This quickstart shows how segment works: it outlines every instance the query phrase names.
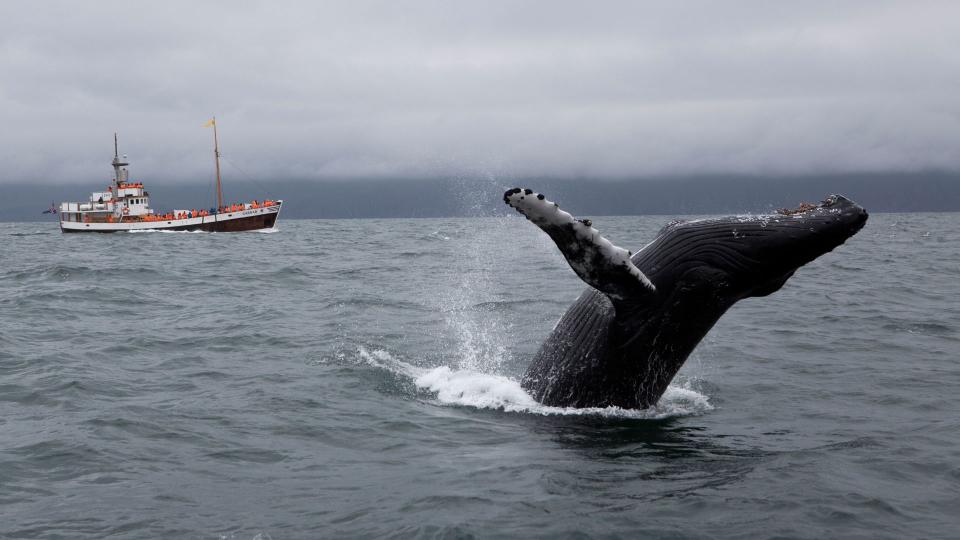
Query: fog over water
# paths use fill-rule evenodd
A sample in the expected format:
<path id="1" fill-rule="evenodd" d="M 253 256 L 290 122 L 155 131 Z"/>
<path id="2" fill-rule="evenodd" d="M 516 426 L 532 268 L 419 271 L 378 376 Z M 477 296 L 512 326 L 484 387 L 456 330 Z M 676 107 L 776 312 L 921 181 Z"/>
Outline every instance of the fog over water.
<path id="1" fill-rule="evenodd" d="M 219 117 L 224 154 L 252 177 L 341 180 L 452 177 L 470 179 L 538 176 L 599 179 L 708 174 L 793 175 L 960 170 L 960 5 L 952 2 L 655 3 L 521 2 L 476 3 L 363 1 L 346 3 L 193 2 L 131 3 L 4 2 L 0 7 L 0 185 L 27 182 L 81 184 L 104 178 L 114 130 L 140 177 L 189 182 L 211 175 L 210 132 L 199 127 L 214 113 Z"/>
<path id="2" fill-rule="evenodd" d="M 402 179 L 398 178 L 305 181 L 234 178 L 227 176 L 224 182 L 225 201 L 246 201 L 271 197 L 284 200 L 283 219 L 348 218 L 466 217 L 508 215 L 512 211 L 501 201 L 505 189 L 515 186 L 532 187 L 547 194 L 574 213 L 584 216 L 766 213 L 800 203 L 820 201 L 831 193 L 845 194 L 873 212 L 960 211 L 960 174 L 928 173 L 893 174 L 826 175 L 780 178 L 732 176 L 675 177 L 637 181 L 599 181 L 592 179 L 507 178 Z M 0 221 L 45 221 L 56 227 L 56 216 L 40 214 L 53 201 L 86 199 L 92 189 L 105 187 L 106 180 L 83 186 L 76 184 L 0 184 Z M 159 211 L 183 208 L 202 208 L 214 205 L 216 191 L 210 179 L 187 183 L 148 179 L 152 207 Z"/>

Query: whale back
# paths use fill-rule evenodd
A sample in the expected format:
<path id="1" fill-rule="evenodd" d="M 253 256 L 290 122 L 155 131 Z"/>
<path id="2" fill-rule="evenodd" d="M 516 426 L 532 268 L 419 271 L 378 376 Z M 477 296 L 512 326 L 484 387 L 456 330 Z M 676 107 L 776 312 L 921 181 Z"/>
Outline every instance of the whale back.
<path id="1" fill-rule="evenodd" d="M 656 293 L 644 295 L 640 298 L 616 299 L 592 289 L 585 290 L 562 317 L 535 356 L 522 382 L 533 397 L 544 403 L 558 406 L 644 408 L 656 403 L 688 356 L 724 312 L 740 298 L 740 294 L 731 294 L 732 280 L 728 271 L 740 267 L 737 252 L 724 253 L 723 268 L 716 268 L 705 262 L 713 259 L 717 250 L 709 236 L 701 238 L 688 228 L 669 228 L 653 243 L 631 259 L 657 286 Z"/>

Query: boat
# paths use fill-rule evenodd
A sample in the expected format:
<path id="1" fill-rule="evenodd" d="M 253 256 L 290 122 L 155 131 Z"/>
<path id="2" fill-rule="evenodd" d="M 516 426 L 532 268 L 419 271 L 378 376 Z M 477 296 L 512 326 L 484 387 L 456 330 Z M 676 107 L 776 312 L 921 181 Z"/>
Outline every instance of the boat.
<path id="1" fill-rule="evenodd" d="M 109 233 L 115 232 L 156 230 L 174 231 L 238 232 L 273 228 L 276 224 L 283 204 L 282 200 L 257 200 L 247 203 L 224 204 L 222 192 L 220 169 L 220 157 L 215 118 L 205 125 L 213 127 L 217 199 L 215 207 L 172 210 L 168 212 L 157 212 L 150 205 L 150 196 L 143 183 L 130 180 L 126 154 L 121 158 L 118 149 L 118 137 L 114 134 L 115 154 L 112 163 L 114 178 L 112 184 L 104 191 L 92 192 L 88 202 L 61 202 L 59 209 L 59 222 L 62 233 L 86 232 Z"/>

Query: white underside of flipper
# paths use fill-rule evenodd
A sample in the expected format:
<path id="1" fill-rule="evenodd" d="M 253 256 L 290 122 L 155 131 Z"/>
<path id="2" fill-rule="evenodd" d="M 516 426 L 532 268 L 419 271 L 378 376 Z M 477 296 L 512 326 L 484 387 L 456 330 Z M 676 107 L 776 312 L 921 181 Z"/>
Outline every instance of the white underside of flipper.
<path id="1" fill-rule="evenodd" d="M 628 296 L 629 292 L 624 290 L 624 282 L 634 281 L 648 291 L 655 291 L 656 287 L 631 261 L 629 251 L 615 245 L 604 237 L 586 220 L 579 220 L 542 195 L 531 190 L 515 188 L 504 193 L 504 201 L 552 237 L 575 272 L 588 284 L 609 295 L 620 298 Z"/>

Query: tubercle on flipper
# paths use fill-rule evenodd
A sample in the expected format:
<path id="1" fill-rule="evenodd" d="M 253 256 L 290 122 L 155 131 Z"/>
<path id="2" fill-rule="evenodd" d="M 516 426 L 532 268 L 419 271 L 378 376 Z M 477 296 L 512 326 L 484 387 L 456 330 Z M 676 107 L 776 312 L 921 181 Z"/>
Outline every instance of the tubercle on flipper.
<path id="1" fill-rule="evenodd" d="M 573 233 L 581 245 L 600 255 L 610 267 L 623 268 L 649 291 L 656 291 L 654 284 L 630 260 L 631 252 L 615 245 L 601 235 L 599 231 L 592 226 L 592 221 L 588 219 L 580 220 L 559 208 L 557 204 L 549 200 L 542 194 L 536 193 L 529 189 L 513 188 L 504 192 L 504 202 L 549 234 L 551 227 L 566 229 Z M 575 255 L 558 245 L 577 274 L 589 284 L 600 289 L 586 277 L 589 269 L 585 266 L 586 262 L 580 265 Z"/>

